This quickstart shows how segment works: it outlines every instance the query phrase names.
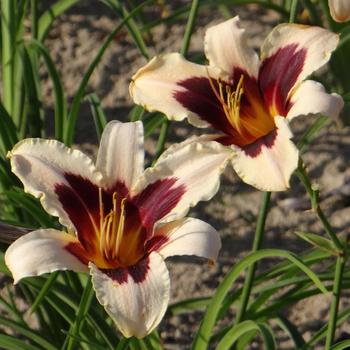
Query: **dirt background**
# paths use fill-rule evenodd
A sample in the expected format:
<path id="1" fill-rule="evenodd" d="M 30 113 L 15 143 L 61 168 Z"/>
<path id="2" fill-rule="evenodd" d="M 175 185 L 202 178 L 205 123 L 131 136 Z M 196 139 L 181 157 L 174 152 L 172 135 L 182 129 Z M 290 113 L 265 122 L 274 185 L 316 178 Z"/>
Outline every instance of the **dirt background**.
<path id="1" fill-rule="evenodd" d="M 198 217 L 212 224 L 221 234 L 223 245 L 217 264 L 212 268 L 197 258 L 175 258 L 169 260 L 172 288 L 171 303 L 190 297 L 211 295 L 229 268 L 249 251 L 253 239 L 256 218 L 262 194 L 241 182 L 230 168 L 223 175 L 221 189 L 211 202 L 203 203 L 191 211 L 190 215 Z M 49 35 L 46 43 L 61 75 L 65 90 L 71 101 L 83 74 L 96 53 L 103 40 L 120 21 L 117 16 L 99 2 L 90 0 L 71 9 L 57 20 Z M 311 177 L 321 190 L 321 204 L 338 234 L 347 234 L 350 220 L 350 170 L 348 163 L 350 148 L 349 130 L 334 122 L 326 128 L 304 154 L 304 159 Z M 104 56 L 98 68 L 91 79 L 88 90 L 97 94 L 109 119 L 125 120 L 132 105 L 128 92 L 128 86 L 131 76 L 147 61 L 140 54 L 127 32 L 119 34 Z M 313 213 L 309 211 L 309 202 L 297 178 L 292 177 L 290 191 L 273 194 L 266 229 L 263 246 L 287 249 L 298 253 L 309 247 L 293 234 L 297 229 L 322 234 L 322 229 Z M 291 308 L 280 311 L 297 325 L 306 340 L 326 322 L 330 297 L 318 296 L 303 301 Z M 176 316 L 167 315 L 159 328 L 166 349 L 188 349 L 202 313 L 195 312 Z M 249 36 L 249 44 L 258 49 L 264 38 L 279 18 L 274 12 L 263 10 L 256 6 L 235 7 L 229 8 L 233 15 L 239 14 Z M 151 30 L 155 47 L 149 46 L 150 57 L 158 53 L 180 51 L 186 19 L 182 18 L 168 25 L 160 25 Z M 225 19 L 219 8 L 214 6 L 200 9 L 188 57 L 193 57 L 203 52 L 203 39 L 206 28 Z M 83 104 L 79 116 L 76 141 L 84 149 L 93 151 L 97 141 L 91 115 L 87 104 Z M 172 123 L 169 142 L 179 141 L 199 132 L 185 123 Z M 43 70 L 44 86 L 43 95 L 48 125 L 53 115 L 52 86 Z M 297 140 L 313 118 L 303 118 L 294 122 L 292 126 Z M 293 349 L 293 344 L 279 331 L 278 349 Z M 156 133 L 145 143 L 149 156 L 155 151 Z M 336 336 L 344 338 L 350 337 L 350 326 L 345 322 Z M 173 11 L 190 1 L 166 1 L 170 4 L 166 10 Z M 341 301 L 341 310 L 350 303 L 347 291 Z M 148 11 L 147 16 L 159 17 L 160 8 Z M 251 349 L 262 349 L 261 343 L 257 340 L 251 345 Z M 263 271 L 269 263 L 264 262 L 258 268 Z M 233 286 L 233 291 L 238 288 L 243 279 Z M 322 344 L 316 349 L 323 349 Z"/>

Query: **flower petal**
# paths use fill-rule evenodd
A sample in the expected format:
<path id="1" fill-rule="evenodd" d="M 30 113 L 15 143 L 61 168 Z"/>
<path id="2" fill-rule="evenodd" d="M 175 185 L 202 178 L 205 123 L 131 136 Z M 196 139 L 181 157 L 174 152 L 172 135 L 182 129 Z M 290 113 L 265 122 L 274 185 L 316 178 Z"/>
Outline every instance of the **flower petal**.
<path id="1" fill-rule="evenodd" d="M 141 122 L 127 123 L 122 123 L 115 121 L 111 121 L 104 129 L 97 158 L 97 168 L 104 176 L 105 186 L 109 188 L 114 187 L 116 183 L 123 183 L 127 188 L 131 188 L 138 178 L 143 173 L 144 167 L 144 147 L 143 127 Z"/>
<path id="2" fill-rule="evenodd" d="M 215 66 L 221 69 L 231 76 L 235 68 L 246 72 L 252 77 L 257 78 L 259 69 L 259 58 L 255 51 L 247 45 L 247 39 L 245 29 L 240 28 L 240 21 L 238 16 L 217 25 L 209 28 L 206 32 L 204 43 L 205 43 L 205 52 L 211 66 Z"/>
<path id="3" fill-rule="evenodd" d="M 350 20 L 350 1 L 348 0 L 329 0 L 328 2 L 330 10 L 331 15 L 335 21 L 340 22 L 345 22 L 349 20 Z"/>
<path id="4" fill-rule="evenodd" d="M 298 150 L 290 139 L 292 136 L 286 119 L 282 117 L 276 117 L 275 121 L 277 129 L 268 135 L 258 140 L 254 143 L 241 149 L 237 149 L 237 155 L 232 161 L 233 167 L 243 181 L 263 191 L 281 191 L 289 188 L 289 180 L 291 175 L 297 166 L 298 160 Z"/>
<path id="5" fill-rule="evenodd" d="M 98 184 L 101 180 L 102 176 L 96 169 L 91 159 L 81 152 L 77 150 L 73 150 L 66 147 L 60 142 L 53 140 L 31 139 L 26 139 L 15 145 L 8 155 L 11 161 L 12 170 L 20 179 L 24 185 L 25 191 L 39 198 L 46 211 L 52 215 L 59 217 L 61 224 L 67 227 L 74 228 L 70 219 L 55 191 L 59 185 L 63 185 L 69 188 L 73 187 L 66 178 L 71 177 L 78 178 L 88 183 Z"/>
<path id="6" fill-rule="evenodd" d="M 262 46 L 262 62 L 259 75 L 259 83 L 264 95 L 265 102 L 273 115 L 286 115 L 286 108 L 290 94 L 294 87 L 312 73 L 327 63 L 330 57 L 332 52 L 336 47 L 339 39 L 338 35 L 319 27 L 312 27 L 293 24 L 280 24 L 269 35 Z"/>
<path id="7" fill-rule="evenodd" d="M 291 107 L 288 112 L 287 119 L 290 120 L 300 115 L 317 114 L 322 114 L 330 117 L 334 119 L 337 118 L 344 105 L 343 98 L 339 95 L 334 93 L 330 94 L 326 93 L 323 85 L 314 81 L 308 80 L 305 81 L 296 89 L 291 98 Z"/>
<path id="8" fill-rule="evenodd" d="M 173 222 L 162 225 L 157 229 L 153 237 L 147 244 L 150 250 L 156 250 L 162 255 L 164 259 L 170 256 L 181 255 L 194 255 L 214 261 L 217 259 L 218 253 L 221 247 L 221 242 L 219 234 L 212 226 L 201 220 L 193 218 L 186 218 L 186 219 Z"/>
<path id="9" fill-rule="evenodd" d="M 184 217 L 189 209 L 199 201 L 204 200 L 208 200 L 218 191 L 220 176 L 226 166 L 228 159 L 233 155 L 231 149 L 213 141 L 200 142 L 193 139 L 192 143 L 185 142 L 172 146 L 159 159 L 154 168 L 150 168 L 145 171 L 144 175 L 133 190 L 134 195 L 143 200 L 138 199 L 137 205 L 140 209 L 141 216 L 144 221 L 155 223 L 159 220 L 162 222 L 169 222 Z M 163 184 L 160 189 L 158 184 Z"/>
<path id="10" fill-rule="evenodd" d="M 185 59 L 178 53 L 171 53 L 166 55 L 154 57 L 147 65 L 142 68 L 132 77 L 132 81 L 129 88 L 130 94 L 136 104 L 140 104 L 149 111 L 160 111 L 167 115 L 167 118 L 180 121 L 188 117 L 190 122 L 199 127 L 209 126 L 206 122 L 202 121 L 198 115 L 188 109 L 176 99 L 176 93 L 189 91 L 187 87 L 181 86 L 181 82 L 189 80 L 198 79 L 208 80 L 208 71 L 215 80 L 218 76 L 218 71 L 212 68 L 190 62 Z M 207 90 L 201 95 L 196 92 L 198 103 L 202 101 L 206 102 L 207 98 L 205 94 Z"/>
<path id="11" fill-rule="evenodd" d="M 5 262 L 12 274 L 14 279 L 14 284 L 23 278 L 33 276 L 37 276 L 45 273 L 49 273 L 58 270 L 72 270 L 78 272 L 88 272 L 87 265 L 81 262 L 79 258 L 71 253 L 67 248 L 69 245 L 78 244 L 77 239 L 71 235 L 52 229 L 41 229 L 29 233 L 21 237 L 9 246 L 5 254 Z"/>
<path id="12" fill-rule="evenodd" d="M 141 338 L 150 333 L 160 322 L 167 308 L 169 297 L 170 284 L 168 270 L 161 256 L 158 253 L 154 252 L 147 258 L 136 265 L 125 269 L 121 268 L 116 270 L 100 271 L 94 264 L 90 263 L 90 269 L 94 288 L 99 301 L 116 324 L 118 328 L 125 337 L 135 336 Z"/>

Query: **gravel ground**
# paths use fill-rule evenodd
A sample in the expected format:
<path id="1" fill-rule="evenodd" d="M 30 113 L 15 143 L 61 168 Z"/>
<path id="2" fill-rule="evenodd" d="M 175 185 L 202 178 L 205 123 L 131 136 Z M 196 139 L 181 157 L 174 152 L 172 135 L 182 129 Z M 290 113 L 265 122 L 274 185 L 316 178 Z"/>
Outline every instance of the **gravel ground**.
<path id="1" fill-rule="evenodd" d="M 176 302 L 189 297 L 211 295 L 229 268 L 249 251 L 252 242 L 261 193 L 242 183 L 230 168 L 223 175 L 221 189 L 212 201 L 201 204 L 191 211 L 191 215 L 208 221 L 221 233 L 223 246 L 217 265 L 212 267 L 199 259 L 187 258 L 177 258 L 169 259 L 172 287 L 171 301 Z M 101 42 L 118 23 L 117 18 L 96 2 L 90 1 L 69 11 L 59 19 L 48 37 L 47 44 L 63 78 L 66 93 L 71 100 L 87 66 L 96 53 Z M 314 144 L 310 146 L 303 157 L 311 177 L 319 185 L 321 192 L 321 204 L 338 234 L 347 234 L 350 218 L 350 171 L 345 160 L 349 159 L 350 145 L 349 129 L 332 123 L 321 134 Z M 132 105 L 127 88 L 131 76 L 146 62 L 128 36 L 123 32 L 116 37 L 90 82 L 89 90 L 97 93 L 109 119 L 125 120 L 128 111 Z M 290 191 L 273 194 L 263 246 L 288 249 L 298 253 L 308 247 L 293 233 L 298 230 L 322 234 L 322 229 L 309 207 L 309 203 L 297 178 L 293 176 Z M 330 296 L 317 296 L 303 301 L 286 310 L 281 310 L 283 314 L 298 325 L 306 340 L 327 321 Z M 167 315 L 159 328 L 166 349 L 188 349 L 201 316 L 200 311 L 176 316 Z M 240 14 L 249 35 L 249 44 L 258 49 L 263 39 L 279 18 L 274 13 L 262 10 L 255 6 L 231 8 L 233 15 Z M 157 26 L 152 32 L 155 47 L 150 49 L 150 54 L 180 50 L 183 36 L 185 20 L 168 25 Z M 203 37 L 206 28 L 221 21 L 223 17 L 219 10 L 207 9 L 200 12 L 190 47 L 190 58 L 203 52 Z M 88 106 L 83 104 L 79 116 L 77 141 L 85 149 L 93 151 L 96 138 Z M 185 123 L 177 123 L 172 126 L 169 144 L 183 139 L 198 132 Z M 48 126 L 52 115 L 52 86 L 48 81 L 44 86 L 43 96 L 48 118 Z M 314 118 L 301 118 L 292 124 L 297 140 Z M 278 333 L 278 349 L 293 349 L 293 346 L 283 334 Z M 155 150 L 155 140 L 151 138 L 146 142 L 146 149 L 151 156 Z M 345 338 L 350 332 L 350 327 L 346 322 L 337 334 Z M 341 299 L 341 309 L 349 305 L 348 293 Z M 251 349 L 262 349 L 261 344 L 257 341 L 251 345 Z M 259 265 L 260 270 L 266 269 L 273 261 Z M 189 1 L 173 1 L 173 8 Z M 236 289 L 242 284 L 241 279 L 232 289 Z M 157 10 L 153 11 L 149 16 L 157 16 Z"/>

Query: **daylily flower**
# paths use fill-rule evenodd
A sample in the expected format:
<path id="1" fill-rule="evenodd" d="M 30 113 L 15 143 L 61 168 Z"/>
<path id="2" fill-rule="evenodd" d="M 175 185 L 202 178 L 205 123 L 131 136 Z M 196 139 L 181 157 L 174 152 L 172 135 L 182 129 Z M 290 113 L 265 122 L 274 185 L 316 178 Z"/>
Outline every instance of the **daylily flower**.
<path id="1" fill-rule="evenodd" d="M 65 147 L 62 143 L 52 140 L 30 139 L 19 142 L 9 154 L 13 171 L 22 181 L 26 191 L 39 198 L 46 211 L 59 218 L 61 224 L 67 228 L 67 232 L 50 229 L 41 229 L 28 233 L 17 240 L 6 250 L 5 261 L 13 275 L 15 284 L 24 277 L 40 275 L 49 272 L 68 269 L 78 272 L 90 272 L 97 297 L 124 336 L 143 337 L 157 326 L 165 313 L 169 299 L 169 274 L 163 259 L 173 255 L 195 255 L 215 261 L 220 247 L 220 239 L 217 232 L 207 223 L 193 218 L 184 218 L 188 210 L 200 200 L 208 200 L 219 188 L 219 175 L 225 165 L 227 157 L 203 144 L 183 143 L 170 148 L 164 153 L 155 166 L 144 171 L 143 129 L 141 122 L 125 123 L 111 122 L 105 127 L 95 165 L 83 152 Z"/>
<path id="2" fill-rule="evenodd" d="M 329 0 L 329 6 L 331 15 L 334 20 L 338 22 L 345 22 L 350 20 L 350 1 L 348 0 Z"/>
<path id="3" fill-rule="evenodd" d="M 245 30 L 240 28 L 239 18 L 237 17 L 207 29 L 205 39 L 205 53 L 210 65 L 204 66 L 186 61 L 180 54 L 172 53 L 156 57 L 134 75 L 130 87 L 130 93 L 134 101 L 149 110 L 157 110 L 166 114 L 169 119 L 182 120 L 187 117 L 190 123 L 198 127 L 213 127 L 220 135 L 208 137 L 223 145 L 233 153 L 232 163 L 235 170 L 244 181 L 262 190 L 272 191 L 285 190 L 289 185 L 289 180 L 298 163 L 298 151 L 291 140 L 292 134 L 289 128 L 289 123 L 295 116 L 321 113 L 333 117 L 337 116 L 343 105 L 341 97 L 335 94 L 327 94 L 322 85 L 314 81 L 304 79 L 327 62 L 338 43 L 338 36 L 322 28 L 288 24 L 282 24 L 273 29 L 262 46 L 260 60 L 254 50 L 247 46 Z"/>

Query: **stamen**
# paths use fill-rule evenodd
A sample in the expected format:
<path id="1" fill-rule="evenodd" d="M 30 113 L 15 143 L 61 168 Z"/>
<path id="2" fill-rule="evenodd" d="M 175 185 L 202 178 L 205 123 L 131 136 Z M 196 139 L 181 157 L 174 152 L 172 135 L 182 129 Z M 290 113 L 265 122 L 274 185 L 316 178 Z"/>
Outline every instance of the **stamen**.
<path id="1" fill-rule="evenodd" d="M 99 193 L 100 219 L 99 242 L 99 246 L 100 252 L 107 261 L 115 260 L 118 256 L 118 254 L 123 238 L 125 222 L 125 208 L 126 198 L 123 198 L 119 205 L 118 200 L 118 194 L 115 192 L 113 193 L 112 202 L 113 207 L 108 214 L 104 217 L 104 210 L 102 194 L 102 190 L 100 188 Z"/>
<path id="2" fill-rule="evenodd" d="M 103 189 L 99 188 L 99 204 L 100 220 L 100 229 L 99 231 L 101 235 L 104 219 L 104 207 L 102 194 L 102 190 Z"/>
<path id="3" fill-rule="evenodd" d="M 125 206 L 126 198 L 123 198 L 121 202 L 120 209 L 121 209 L 120 214 L 117 232 L 115 243 L 115 253 L 117 256 L 121 244 L 124 231 L 125 221 Z"/>
<path id="4" fill-rule="evenodd" d="M 233 91 L 231 90 L 231 86 L 226 84 L 221 81 L 220 78 L 217 80 L 218 90 L 209 74 L 209 72 L 206 68 L 209 82 L 211 88 L 215 96 L 218 100 L 222 106 L 224 112 L 228 120 L 233 127 L 240 133 L 242 133 L 242 127 L 240 119 L 240 105 L 242 96 L 244 92 L 243 84 L 244 76 L 243 74 L 241 75 L 235 90 Z M 226 98 L 224 92 L 224 84 L 225 84 L 225 88 Z"/>

